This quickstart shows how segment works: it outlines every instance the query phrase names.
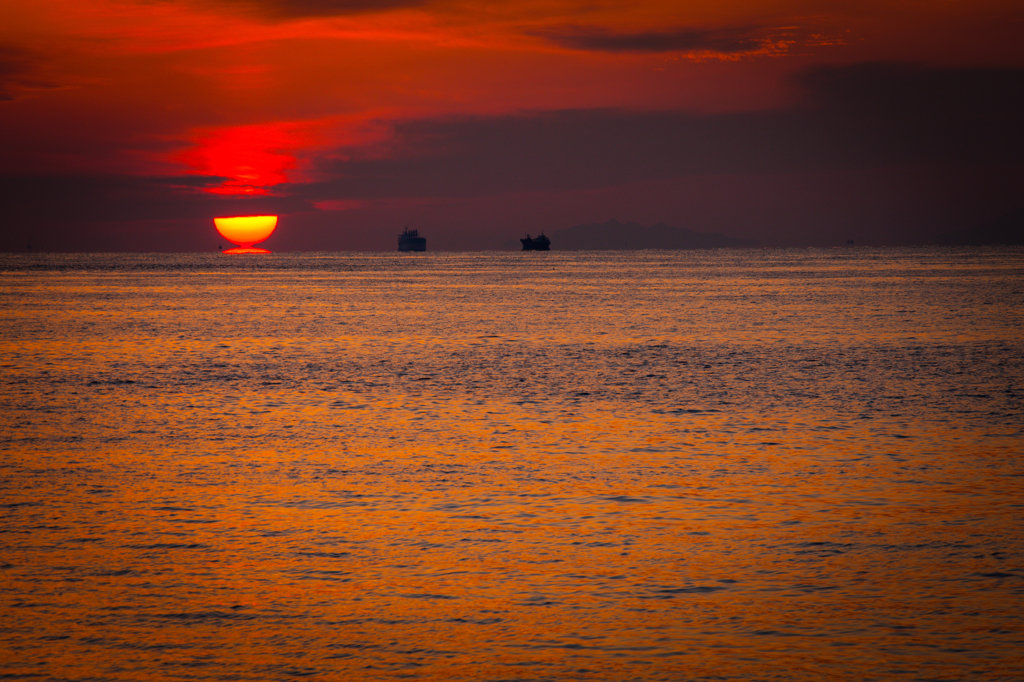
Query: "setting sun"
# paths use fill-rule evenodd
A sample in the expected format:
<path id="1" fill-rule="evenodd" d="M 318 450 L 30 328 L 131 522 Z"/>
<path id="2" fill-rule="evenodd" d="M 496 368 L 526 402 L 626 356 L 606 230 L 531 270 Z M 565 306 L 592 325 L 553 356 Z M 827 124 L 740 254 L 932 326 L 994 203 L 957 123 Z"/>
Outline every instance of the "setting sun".
<path id="1" fill-rule="evenodd" d="M 220 217 L 214 219 L 216 229 L 223 238 L 237 245 L 237 248 L 230 249 L 223 252 L 228 254 L 251 253 L 271 253 L 267 250 L 253 248 L 254 245 L 265 240 L 273 233 L 277 226 L 278 216 L 274 215 L 266 215 L 264 216 L 252 216 Z"/>

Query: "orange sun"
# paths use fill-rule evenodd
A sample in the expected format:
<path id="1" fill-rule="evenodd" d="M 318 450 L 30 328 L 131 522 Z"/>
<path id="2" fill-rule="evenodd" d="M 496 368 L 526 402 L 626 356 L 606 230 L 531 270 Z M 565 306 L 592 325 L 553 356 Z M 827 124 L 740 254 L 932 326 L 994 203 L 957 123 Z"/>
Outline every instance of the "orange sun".
<path id="1" fill-rule="evenodd" d="M 253 248 L 254 245 L 267 239 L 274 231 L 277 225 L 278 215 L 254 216 L 220 217 L 214 219 L 215 226 L 220 235 L 227 240 L 237 245 L 237 247 L 222 252 L 226 254 L 265 254 L 271 252 L 265 249 Z"/>

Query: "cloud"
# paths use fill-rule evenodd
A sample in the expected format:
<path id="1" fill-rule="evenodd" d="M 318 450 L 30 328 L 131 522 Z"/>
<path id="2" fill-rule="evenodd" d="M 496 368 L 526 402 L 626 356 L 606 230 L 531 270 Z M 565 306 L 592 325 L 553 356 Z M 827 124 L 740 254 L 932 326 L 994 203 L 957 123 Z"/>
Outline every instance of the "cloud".
<path id="1" fill-rule="evenodd" d="M 460 116 L 392 121 L 390 137 L 370 145 L 344 148 L 320 159 L 310 173 L 318 182 L 279 184 L 268 204 L 336 205 L 322 202 L 365 201 L 400 198 L 479 197 L 534 191 L 552 192 L 585 190 L 667 178 L 719 175 L 773 175 L 849 169 L 949 166 L 1020 172 L 1024 160 L 1024 69 L 938 69 L 902 64 L 865 64 L 808 69 L 797 77 L 804 98 L 790 109 L 707 115 L 678 111 L 631 111 L 612 109 L 577 109 L 492 116 Z M 113 216 L 124 210 L 136 217 L 178 214 L 189 207 L 215 205 L 193 197 L 225 181 L 216 172 L 176 178 L 35 179 L 23 187 L 4 184 L 3 200 L 20 205 L 30 203 L 51 212 L 64 205 Z"/>
<path id="2" fill-rule="evenodd" d="M 842 66 L 817 66 L 801 72 L 795 79 L 808 96 L 807 101 L 817 106 L 844 111 L 853 116 L 879 116 L 899 120 L 907 118 L 938 117 L 942 119 L 1018 115 L 1024 105 L 1024 68 L 937 68 L 914 64 L 886 62 L 873 62 Z"/>
<path id="3" fill-rule="evenodd" d="M 0 44 L 0 102 L 13 100 L 26 91 L 36 89 L 55 88 L 56 84 L 36 78 L 32 75 L 40 61 L 38 57 L 31 52 L 15 46 Z"/>
<path id="4" fill-rule="evenodd" d="M 873 116 L 885 115 L 894 120 L 904 120 L 908 118 L 965 118 L 1019 114 L 1024 103 L 1024 69 L 940 69 L 900 62 L 876 61 L 841 67 L 816 67 L 802 72 L 796 78 L 811 103 L 832 110 L 842 110 L 853 116 Z"/>
<path id="5" fill-rule="evenodd" d="M 936 165 L 1021 168 L 1024 150 L 1024 69 L 937 69 L 895 64 L 871 64 L 813 69 L 797 78 L 805 96 L 798 106 L 783 110 L 706 115 L 675 111 L 641 112 L 606 109 L 581 109 L 487 117 L 469 116 L 394 122 L 392 136 L 384 146 L 351 150 L 319 165 L 324 181 L 294 188 L 312 200 L 444 196 L 482 196 L 512 192 L 576 190 L 655 179 L 701 175 L 811 173 L 823 170 L 917 167 Z"/>
<path id="6" fill-rule="evenodd" d="M 567 48 L 576 50 L 621 53 L 661 53 L 674 52 L 697 53 L 714 53 L 724 55 L 735 55 L 757 53 L 778 44 L 767 36 L 764 28 L 687 29 L 683 28 L 666 31 L 656 31 L 625 33 L 589 27 L 566 26 L 533 33 L 538 37 Z"/>
<path id="7" fill-rule="evenodd" d="M 398 9 L 423 6 L 431 0 L 212 0 L 212 4 L 238 8 L 269 20 L 289 20 L 305 18 L 340 16 L 388 11 Z"/>
<path id="8" fill-rule="evenodd" d="M 17 75 L 29 70 L 31 62 L 28 51 L 11 46 L 4 45 L 0 45 L 0 78 L 6 78 Z"/>
<path id="9" fill-rule="evenodd" d="M 845 137 L 848 144 L 865 144 L 891 158 L 904 158 L 922 162 L 936 162 L 1020 164 L 1024 147 L 1024 77 L 1024 68 L 933 68 L 913 64 L 880 62 L 837 67 L 816 67 L 805 71 L 796 78 L 806 96 L 805 104 L 821 119 L 829 121 L 836 138 Z"/>
<path id="10" fill-rule="evenodd" d="M 539 216 L 562 197 L 612 188 L 643 206 L 645 187 L 699 185 L 760 216 L 757 206 L 785 205 L 784 221 L 812 225 L 836 221 L 836 207 L 869 207 L 881 177 L 892 200 L 881 208 L 864 209 L 858 220 L 883 221 L 887 210 L 917 230 L 932 229 L 950 206 L 960 217 L 1019 208 L 1024 163 L 1024 69 L 942 69 L 903 64 L 864 64 L 809 69 L 796 78 L 803 97 L 788 109 L 722 114 L 604 109 L 577 109 L 494 116 L 461 116 L 393 121 L 386 141 L 337 149 L 310 171 L 316 182 L 280 184 L 272 197 L 224 198 L 201 191 L 225 181 L 211 173 L 182 177 L 144 178 L 121 176 L 8 179 L 0 183 L 0 198 L 11 224 L 31 232 L 48 223 L 86 221 L 194 220 L 204 231 L 211 216 L 248 213 L 307 214 L 328 210 L 336 221 L 340 209 L 358 210 L 362 219 L 406 202 L 499 205 L 492 198 L 545 196 L 537 205 Z M 742 188 L 759 185 L 790 188 L 786 197 L 755 198 Z M 697 211 L 702 197 L 694 195 L 680 211 Z"/>
<path id="11" fill-rule="evenodd" d="M 144 177 L 121 175 L 63 175 L 5 178 L 0 183 L 0 198 L 10 218 L 16 222 L 29 225 L 51 221 L 111 221 L 170 220 L 206 218 L 225 213 L 246 211 L 283 212 L 308 210 L 312 207 L 299 197 L 265 197 L 249 198 L 219 197 L 200 190 L 219 185 L 225 178 L 200 176 Z"/>

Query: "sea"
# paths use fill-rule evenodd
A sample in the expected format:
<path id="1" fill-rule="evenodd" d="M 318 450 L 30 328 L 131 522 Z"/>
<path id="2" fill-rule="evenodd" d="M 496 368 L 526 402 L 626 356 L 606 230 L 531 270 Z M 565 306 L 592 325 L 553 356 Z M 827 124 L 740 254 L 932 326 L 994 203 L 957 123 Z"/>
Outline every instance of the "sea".
<path id="1" fill-rule="evenodd" d="M 1024 680 L 1024 247 L 848 249 L 565 252 L 178 254 L 0 254 L 0 680 L 75 681 L 483 680 L 488 681 Z"/>

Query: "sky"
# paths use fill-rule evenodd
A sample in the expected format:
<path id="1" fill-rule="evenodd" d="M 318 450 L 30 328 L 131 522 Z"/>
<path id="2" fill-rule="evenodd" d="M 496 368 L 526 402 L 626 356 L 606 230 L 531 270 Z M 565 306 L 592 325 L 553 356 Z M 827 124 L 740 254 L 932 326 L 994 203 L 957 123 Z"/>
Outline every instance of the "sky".
<path id="1" fill-rule="evenodd" d="M 393 250 L 403 228 L 419 229 L 431 250 L 516 249 L 521 235 L 613 220 L 720 233 L 770 246 L 927 243 L 943 233 L 973 228 L 1024 207 L 1024 10 L 1019 0 L 700 1 L 529 0 L 0 0 L 0 251 L 215 251 L 223 243 L 212 225 L 216 216 L 278 214 L 278 229 L 263 246 L 275 250 Z"/>

